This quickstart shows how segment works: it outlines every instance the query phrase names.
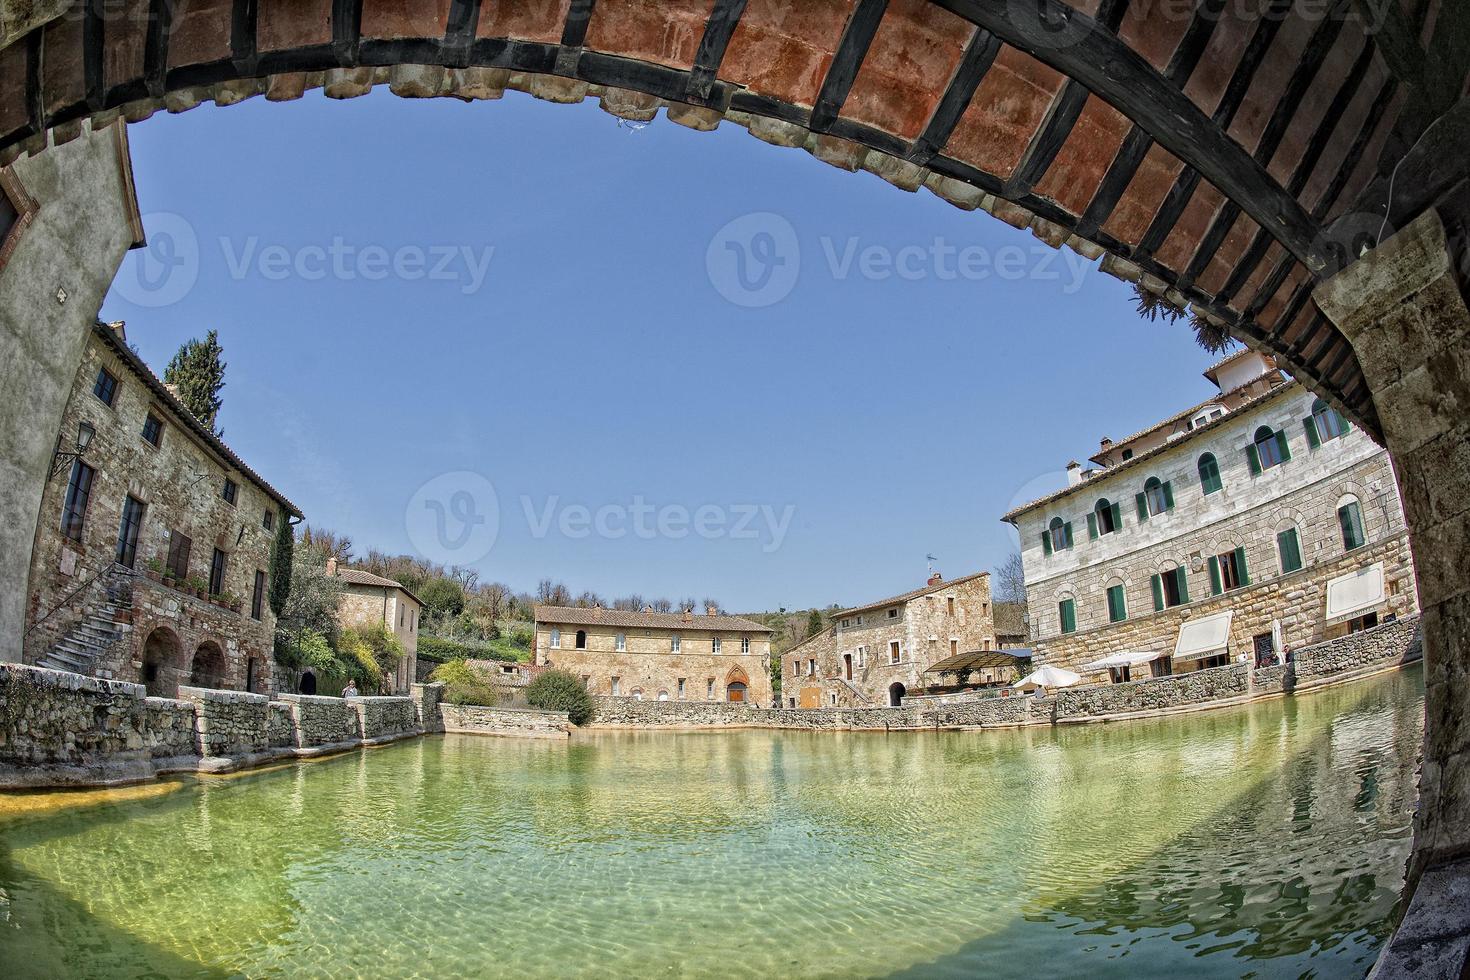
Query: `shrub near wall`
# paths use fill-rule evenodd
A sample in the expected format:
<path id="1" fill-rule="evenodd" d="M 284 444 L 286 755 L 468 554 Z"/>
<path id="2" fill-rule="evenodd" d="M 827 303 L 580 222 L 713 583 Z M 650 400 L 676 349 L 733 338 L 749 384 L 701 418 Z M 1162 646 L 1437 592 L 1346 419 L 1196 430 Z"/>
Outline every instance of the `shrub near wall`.
<path id="1" fill-rule="evenodd" d="M 593 701 L 580 679 L 565 670 L 548 670 L 540 674 L 527 685 L 525 692 L 526 701 L 531 707 L 554 711 L 565 711 L 574 725 L 584 725 L 591 719 L 593 711 Z"/>

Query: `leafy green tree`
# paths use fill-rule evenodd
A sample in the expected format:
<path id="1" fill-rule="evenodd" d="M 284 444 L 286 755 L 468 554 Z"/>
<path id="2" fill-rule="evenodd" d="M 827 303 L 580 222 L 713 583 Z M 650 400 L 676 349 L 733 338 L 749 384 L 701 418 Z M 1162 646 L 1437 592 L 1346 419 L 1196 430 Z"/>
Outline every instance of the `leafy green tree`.
<path id="1" fill-rule="evenodd" d="M 319 634 L 330 644 L 334 643 L 339 633 L 338 609 L 344 586 L 339 578 L 327 575 L 324 563 L 318 560 L 317 554 L 308 548 L 294 553 L 291 577 L 291 591 L 277 619 L 277 632 L 286 644 L 299 648 L 308 632 Z"/>
<path id="2" fill-rule="evenodd" d="M 435 619 L 458 617 L 465 607 L 465 592 L 460 583 L 449 578 L 439 577 L 430 580 L 424 584 L 418 594 L 425 606 L 427 612 Z"/>
<path id="3" fill-rule="evenodd" d="M 812 609 L 808 617 L 807 624 L 807 638 L 813 637 L 822 632 L 823 626 L 823 620 L 819 611 Z"/>
<path id="4" fill-rule="evenodd" d="M 268 594 L 268 604 L 273 614 L 279 618 L 285 609 L 291 590 L 294 550 L 294 531 L 284 510 L 277 515 L 276 531 L 270 558 L 270 578 Z"/>
<path id="5" fill-rule="evenodd" d="M 564 711 L 568 713 L 570 721 L 576 725 L 583 725 L 591 718 L 593 709 L 592 699 L 579 679 L 571 673 L 561 670 L 548 670 L 536 677 L 526 688 L 527 704 L 545 710 Z"/>
<path id="6" fill-rule="evenodd" d="M 182 345 L 165 369 L 163 379 L 165 383 L 173 386 L 180 400 L 192 414 L 218 436 L 223 434 L 215 423 L 222 404 L 219 393 L 225 384 L 224 377 L 226 366 L 215 330 L 210 330 L 203 341 L 192 339 Z"/>
<path id="7" fill-rule="evenodd" d="M 493 706 L 497 703 L 498 694 L 493 685 L 463 659 L 454 659 L 438 666 L 430 676 L 431 680 L 445 685 L 444 699 L 451 704 Z"/>

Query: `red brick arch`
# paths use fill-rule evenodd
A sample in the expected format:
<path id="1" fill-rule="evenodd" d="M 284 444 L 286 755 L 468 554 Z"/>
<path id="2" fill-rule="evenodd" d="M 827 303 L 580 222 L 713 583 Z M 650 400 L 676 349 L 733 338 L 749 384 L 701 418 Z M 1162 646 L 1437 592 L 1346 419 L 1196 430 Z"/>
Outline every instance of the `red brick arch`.
<path id="1" fill-rule="evenodd" d="M 671 120 L 700 130 L 733 121 L 769 143 L 801 148 L 842 169 L 872 171 L 905 191 L 924 188 L 963 209 L 982 209 L 1049 242 L 1105 259 L 1103 268 L 1281 358 L 1299 378 L 1375 433 L 1380 431 L 1373 401 L 1351 346 L 1311 301 L 1311 287 L 1371 231 L 1356 208 L 1404 147 L 1389 138 L 1406 125 L 1407 88 L 1387 69 L 1418 24 L 1401 14 L 1391 44 L 1355 14 L 1313 15 L 1322 6 L 1271 0 L 1278 16 L 1258 16 L 1254 4 L 1161 5 L 1143 0 L 690 0 L 443 0 L 415 5 L 393 0 L 130 0 L 78 3 L 0 49 L 0 160 L 75 136 L 84 121 L 141 120 L 158 110 L 183 111 L 209 99 L 224 106 L 255 96 L 287 101 L 319 86 L 330 98 L 352 98 L 384 83 L 402 97 L 497 98 L 509 87 L 558 103 L 595 98 L 612 114 L 646 121 L 663 108 Z"/>

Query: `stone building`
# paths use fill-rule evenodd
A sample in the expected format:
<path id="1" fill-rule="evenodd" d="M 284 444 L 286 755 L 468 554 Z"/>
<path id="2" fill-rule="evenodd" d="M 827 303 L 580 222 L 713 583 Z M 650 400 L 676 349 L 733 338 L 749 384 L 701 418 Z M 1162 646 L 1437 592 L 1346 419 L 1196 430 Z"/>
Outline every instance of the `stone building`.
<path id="1" fill-rule="evenodd" d="M 837 612 L 826 630 L 786 652 L 781 663 L 783 696 L 787 708 L 866 707 L 901 704 L 905 696 L 928 685 L 927 670 L 939 661 L 960 654 L 997 648 L 988 572 L 981 572 L 950 581 L 935 573 L 921 589 Z"/>
<path id="2" fill-rule="evenodd" d="M 63 417 L 50 477 L 44 485 L 30 568 L 24 656 L 28 663 L 147 685 L 149 694 L 171 696 L 179 685 L 272 692 L 274 618 L 267 601 L 269 558 L 277 522 L 301 517 L 299 510 L 253 471 L 183 405 L 127 345 L 123 324 L 94 324 Z"/>
<path id="3" fill-rule="evenodd" d="M 403 655 L 393 675 L 393 693 L 404 694 L 416 680 L 418 630 L 423 604 L 412 592 L 397 581 L 357 569 L 343 566 L 334 558 L 327 561 L 327 573 L 342 582 L 343 593 L 339 603 L 339 620 L 343 626 L 366 625 L 383 625 L 397 638 L 403 649 Z"/>
<path id="4" fill-rule="evenodd" d="M 1299 383 L 1284 376 L 1266 355 L 1243 350 L 1205 372 L 1219 393 L 1119 443 L 1104 438 L 1091 470 L 1070 463 L 1068 487 L 1006 514 L 1020 536 L 1036 663 L 1062 666 L 1096 679 L 1126 680 L 1218 666 L 1244 659 L 1267 665 L 1304 646 L 1417 611 L 1414 573 L 1395 475 L 1387 453 Z"/>
<path id="5" fill-rule="evenodd" d="M 771 706 L 773 695 L 770 673 L 770 628 L 749 619 L 724 615 L 711 606 L 702 617 L 689 610 L 679 613 L 634 612 L 594 608 L 536 606 L 534 664 L 564 670 L 580 677 L 590 692 L 599 695 L 651 700 L 747 702 L 759 706 Z"/>

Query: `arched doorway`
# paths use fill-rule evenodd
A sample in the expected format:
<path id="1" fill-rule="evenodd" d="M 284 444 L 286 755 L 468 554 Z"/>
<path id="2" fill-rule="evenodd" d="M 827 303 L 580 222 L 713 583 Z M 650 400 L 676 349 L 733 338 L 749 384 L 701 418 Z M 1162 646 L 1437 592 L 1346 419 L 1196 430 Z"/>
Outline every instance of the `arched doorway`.
<path id="1" fill-rule="evenodd" d="M 317 692 L 317 679 L 312 671 L 308 670 L 302 673 L 298 685 L 298 693 L 305 695 L 315 695 Z"/>
<path id="2" fill-rule="evenodd" d="M 748 700 L 749 692 L 749 677 L 743 669 L 737 666 L 731 669 L 726 678 L 726 698 L 728 702 L 744 702 Z"/>
<path id="3" fill-rule="evenodd" d="M 890 707 L 898 707 L 902 705 L 903 698 L 906 694 L 906 686 L 899 682 L 895 682 L 889 686 L 888 693 L 888 702 Z"/>
<path id="4" fill-rule="evenodd" d="M 173 698 L 177 693 L 177 666 L 180 656 L 180 643 L 176 634 L 165 626 L 153 630 L 146 639 L 143 650 L 141 678 L 148 696 Z"/>
<path id="5" fill-rule="evenodd" d="M 226 664 L 224 653 L 214 641 L 204 641 L 196 651 L 190 669 L 189 685 L 194 687 L 220 689 L 225 686 Z"/>

